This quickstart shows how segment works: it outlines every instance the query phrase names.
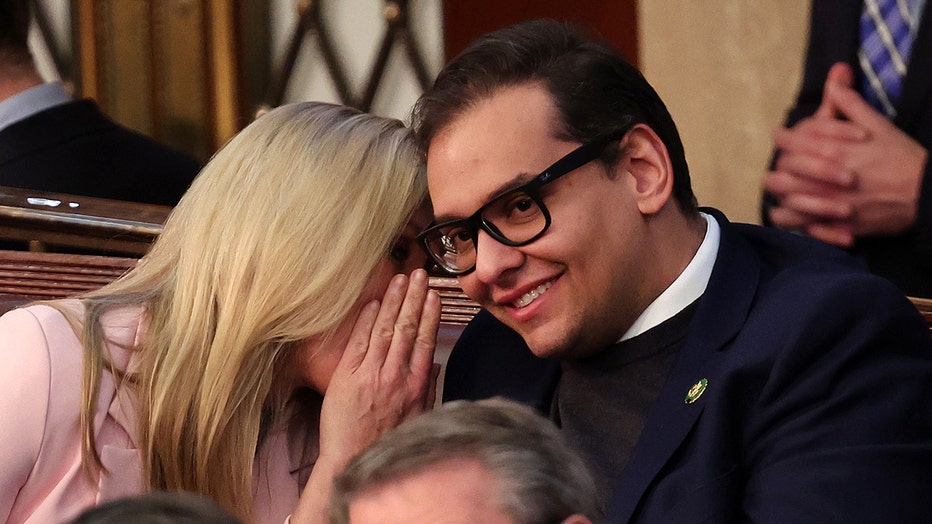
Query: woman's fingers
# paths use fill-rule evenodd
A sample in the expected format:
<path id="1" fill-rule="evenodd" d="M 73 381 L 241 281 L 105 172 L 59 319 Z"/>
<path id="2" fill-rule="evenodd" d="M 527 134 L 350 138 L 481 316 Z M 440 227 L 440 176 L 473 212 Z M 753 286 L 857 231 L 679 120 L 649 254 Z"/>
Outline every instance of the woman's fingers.
<path id="1" fill-rule="evenodd" d="M 346 363 L 356 367 L 364 363 L 372 369 L 382 369 L 417 373 L 422 379 L 428 375 L 435 347 L 441 307 L 439 295 L 429 289 L 427 272 L 419 268 L 409 277 L 397 275 L 390 281 L 380 305 L 376 302 L 366 306 L 358 318 L 344 356 Z"/>
<path id="2" fill-rule="evenodd" d="M 338 365 L 341 369 L 352 370 L 358 368 L 363 361 L 367 354 L 373 328 L 375 324 L 377 316 L 380 310 L 380 305 L 379 301 L 372 301 L 364 306 L 358 315 L 346 347 Z"/>
<path id="3" fill-rule="evenodd" d="M 429 290 L 427 273 L 418 269 L 409 278 L 398 274 L 389 284 L 381 301 L 367 304 L 360 312 L 344 354 L 325 396 L 321 417 L 321 452 L 342 459 L 347 458 L 383 433 L 409 417 L 432 407 L 436 394 L 435 389 L 439 368 L 432 364 L 440 315 L 440 299 L 438 293 Z"/>
<path id="4" fill-rule="evenodd" d="M 380 367 L 384 362 L 394 337 L 395 325 L 400 310 L 404 301 L 408 285 L 408 277 L 400 274 L 393 277 L 386 290 L 368 342 L 368 350 L 365 357 L 365 361 L 375 367 Z"/>
<path id="5" fill-rule="evenodd" d="M 410 370 L 412 355 L 419 343 L 423 346 L 430 344 L 430 340 L 424 332 L 429 326 L 422 326 L 425 311 L 425 302 L 429 300 L 428 279 L 426 272 L 422 268 L 412 272 L 404 300 L 394 325 L 393 337 L 383 365 L 386 369 L 395 370 Z M 430 323 L 430 314 L 426 320 Z M 434 339 L 436 335 L 436 329 L 434 329 Z"/>
<path id="6" fill-rule="evenodd" d="M 429 372 L 433 363 L 441 312 L 441 303 L 439 294 L 431 289 L 427 294 L 422 308 L 416 337 L 413 343 L 409 359 L 411 372 L 426 376 Z"/>
<path id="7" fill-rule="evenodd" d="M 417 337 L 414 342 L 408 365 L 408 375 L 407 386 L 413 402 L 413 409 L 410 414 L 416 414 L 433 408 L 436 398 L 436 387 L 441 365 L 434 363 L 434 358 L 440 315 L 440 300 L 439 295 L 436 291 L 430 290 L 427 295 L 422 312 Z"/>

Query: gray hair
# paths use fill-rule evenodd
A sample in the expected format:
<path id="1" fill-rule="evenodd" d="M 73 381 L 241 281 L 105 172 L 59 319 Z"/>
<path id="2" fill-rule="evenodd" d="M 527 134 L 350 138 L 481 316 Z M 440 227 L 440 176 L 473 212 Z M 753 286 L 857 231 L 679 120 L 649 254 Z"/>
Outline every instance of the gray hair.
<path id="1" fill-rule="evenodd" d="M 433 411 L 407 421 L 384 436 L 357 455 L 335 480 L 330 512 L 331 523 L 349 523 L 349 507 L 356 497 L 374 488 L 384 486 L 402 477 L 425 470 L 436 464 L 455 459 L 465 458 L 478 460 L 499 482 L 502 487 L 497 506 L 516 522 L 527 524 L 560 522 L 573 514 L 584 515 L 593 522 L 602 522 L 594 480 L 584 461 L 552 423 L 526 406 L 497 398 L 475 402 L 458 401 L 445 404 Z"/>
<path id="2" fill-rule="evenodd" d="M 186 492 L 170 492 L 159 491 L 113 500 L 84 511 L 68 524 L 116 524 L 130 522 L 141 524 L 241 524 L 240 520 L 222 509 L 215 501 L 197 494 Z"/>

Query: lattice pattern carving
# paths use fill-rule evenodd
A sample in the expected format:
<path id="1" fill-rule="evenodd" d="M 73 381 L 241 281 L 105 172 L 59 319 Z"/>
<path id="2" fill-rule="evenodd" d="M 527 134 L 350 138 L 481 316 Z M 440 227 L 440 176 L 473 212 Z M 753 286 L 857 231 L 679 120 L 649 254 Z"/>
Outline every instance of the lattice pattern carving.
<path id="1" fill-rule="evenodd" d="M 424 54 L 413 36 L 410 24 L 410 6 L 408 0 L 385 0 L 381 16 L 385 22 L 385 31 L 379 45 L 377 57 L 368 73 L 365 83 L 357 94 L 350 87 L 345 69 L 338 59 L 331 30 L 321 13 L 325 0 L 304 0 L 299 5 L 299 18 L 292 33 L 283 65 L 273 77 L 266 104 L 273 107 L 282 104 L 287 89 L 291 81 L 300 52 L 307 39 L 314 38 L 324 61 L 326 69 L 325 73 L 332 81 L 341 103 L 369 112 L 381 85 L 392 50 L 400 45 L 422 90 L 426 90 L 431 80 Z"/>

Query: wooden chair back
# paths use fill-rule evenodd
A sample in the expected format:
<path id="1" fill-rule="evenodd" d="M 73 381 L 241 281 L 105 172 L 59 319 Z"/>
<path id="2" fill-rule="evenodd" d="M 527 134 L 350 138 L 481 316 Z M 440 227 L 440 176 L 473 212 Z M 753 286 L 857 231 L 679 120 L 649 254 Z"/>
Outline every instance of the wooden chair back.
<path id="1" fill-rule="evenodd" d="M 0 250 L 0 312 L 34 300 L 64 298 L 101 287 L 131 269 L 162 230 L 162 225 L 172 209 L 168 207 L 14 188 L 0 186 L 0 239 L 27 241 L 38 249 L 29 252 Z M 441 323 L 451 326 L 464 326 L 479 311 L 479 306 L 465 296 L 454 278 L 431 277 L 429 285 L 440 293 L 442 305 Z M 106 252 L 106 256 L 53 253 L 56 248 L 88 249 Z"/>
<path id="2" fill-rule="evenodd" d="M 99 288 L 126 272 L 147 250 L 162 229 L 162 225 L 172 209 L 168 207 L 14 188 L 0 186 L 0 239 L 28 241 L 39 248 L 30 252 L 0 251 L 0 311 L 4 312 L 13 306 L 36 300 L 62 298 Z M 441 323 L 453 326 L 464 326 L 479 311 L 479 306 L 466 297 L 454 278 L 431 277 L 429 285 L 440 293 L 442 305 Z M 106 251 L 107 256 L 43 253 L 60 247 Z"/>
<path id="3" fill-rule="evenodd" d="M 70 297 L 88 291 L 100 288 L 123 274 L 134 266 L 138 259 L 127 257 L 103 256 L 0 250 L 0 312 L 5 312 L 15 307 L 37 300 L 45 300 Z"/>
<path id="4" fill-rule="evenodd" d="M 65 249 L 91 251 L 119 256 L 138 257 L 144 254 L 162 229 L 162 225 L 171 211 L 170 207 L 6 187 L 0 186 L 0 239 L 29 243 L 31 250 L 50 251 Z"/>
<path id="5" fill-rule="evenodd" d="M 102 287 L 134 267 L 138 259 L 130 257 L 102 256 L 20 251 L 0 250 L 0 313 L 32 301 L 65 298 Z M 442 306 L 441 323 L 453 326 L 464 326 L 479 311 L 479 306 L 465 296 L 453 278 L 430 277 L 430 287 L 440 292 Z"/>
<path id="6" fill-rule="evenodd" d="M 908 297 L 913 304 L 918 309 L 925 319 L 930 330 L 930 334 L 932 334 L 932 298 Z"/>

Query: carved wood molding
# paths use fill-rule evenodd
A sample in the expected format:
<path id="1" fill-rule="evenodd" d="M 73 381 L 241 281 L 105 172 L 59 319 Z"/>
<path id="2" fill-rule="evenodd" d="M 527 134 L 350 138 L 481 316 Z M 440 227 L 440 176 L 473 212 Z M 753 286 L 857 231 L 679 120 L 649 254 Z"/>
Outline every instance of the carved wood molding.
<path id="1" fill-rule="evenodd" d="M 308 39 L 313 39 L 324 60 L 325 74 L 331 79 L 341 103 L 369 112 L 381 86 L 392 50 L 400 46 L 412 69 L 422 90 L 426 90 L 430 86 L 431 79 L 424 53 L 413 36 L 410 24 L 411 16 L 409 0 L 385 0 L 382 11 L 382 17 L 385 22 L 385 31 L 380 42 L 376 59 L 359 94 L 355 93 L 350 86 L 345 69 L 337 58 L 338 54 L 332 31 L 321 12 L 326 0 L 304 0 L 298 6 L 299 16 L 291 35 L 283 65 L 273 76 L 266 98 L 266 105 L 272 107 L 282 104 L 287 87 L 291 83 L 300 52 Z"/>

